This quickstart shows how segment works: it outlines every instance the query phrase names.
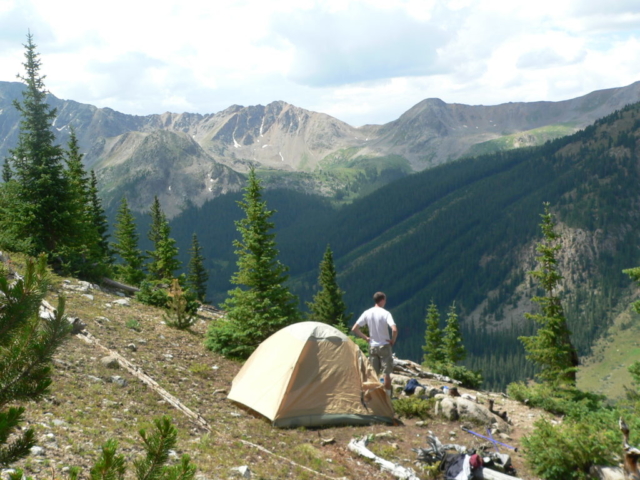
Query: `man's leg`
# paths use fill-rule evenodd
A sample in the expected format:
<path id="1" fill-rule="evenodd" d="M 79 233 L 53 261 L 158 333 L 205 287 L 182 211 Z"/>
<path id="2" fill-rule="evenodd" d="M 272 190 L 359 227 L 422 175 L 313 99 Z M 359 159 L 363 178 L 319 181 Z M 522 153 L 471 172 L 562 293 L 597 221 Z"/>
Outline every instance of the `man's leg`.
<path id="1" fill-rule="evenodd" d="M 371 347 L 370 349 L 370 353 L 369 358 L 372 365 L 376 373 L 377 378 L 380 378 L 380 374 L 382 366 L 381 363 L 381 359 L 378 351 L 380 347 Z"/>
<path id="2" fill-rule="evenodd" d="M 391 397 L 392 386 L 391 381 L 391 374 L 393 370 L 393 360 L 392 349 L 391 345 L 385 345 L 382 347 L 380 347 L 380 359 L 382 366 L 382 370 L 384 374 L 384 387 L 390 397 Z"/>

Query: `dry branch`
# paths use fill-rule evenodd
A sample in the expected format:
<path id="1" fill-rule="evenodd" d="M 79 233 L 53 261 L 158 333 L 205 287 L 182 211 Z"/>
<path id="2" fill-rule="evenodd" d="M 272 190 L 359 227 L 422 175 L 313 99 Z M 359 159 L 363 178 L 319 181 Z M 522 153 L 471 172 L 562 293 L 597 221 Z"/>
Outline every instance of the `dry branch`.
<path id="1" fill-rule="evenodd" d="M 361 439 L 352 439 L 348 445 L 348 449 L 360 455 L 373 461 L 381 467 L 381 469 L 390 473 L 397 478 L 403 480 L 420 480 L 412 469 L 403 467 L 401 465 L 395 464 L 376 455 L 367 448 L 368 439 L 365 437 Z"/>

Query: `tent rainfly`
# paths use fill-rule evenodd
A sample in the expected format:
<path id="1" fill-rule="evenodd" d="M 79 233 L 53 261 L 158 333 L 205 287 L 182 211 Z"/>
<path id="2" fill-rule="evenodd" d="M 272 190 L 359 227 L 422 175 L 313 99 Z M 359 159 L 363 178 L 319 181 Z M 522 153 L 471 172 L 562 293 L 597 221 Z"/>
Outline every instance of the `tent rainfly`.
<path id="1" fill-rule="evenodd" d="M 249 358 L 234 379 L 228 398 L 255 411 L 271 420 L 275 426 L 282 427 L 317 426 L 347 424 L 393 423 L 394 412 L 392 404 L 369 362 L 354 342 L 336 328 L 320 322 L 302 322 L 285 327 L 265 340 Z"/>

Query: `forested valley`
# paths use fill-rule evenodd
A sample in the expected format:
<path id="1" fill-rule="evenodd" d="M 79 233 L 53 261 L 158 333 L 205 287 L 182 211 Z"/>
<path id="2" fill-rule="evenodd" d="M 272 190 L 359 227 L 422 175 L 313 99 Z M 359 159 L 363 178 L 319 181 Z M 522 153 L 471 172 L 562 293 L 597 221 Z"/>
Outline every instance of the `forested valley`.
<path id="1" fill-rule="evenodd" d="M 265 191 L 265 199 L 274 214 L 280 259 L 290 270 L 290 286 L 302 302 L 310 299 L 314 292 L 318 264 L 327 245 L 333 250 L 340 283 L 349 309 L 357 314 L 370 305 L 372 292 L 383 289 L 389 297 L 389 307 L 402 328 L 397 355 L 421 361 L 426 309 L 433 300 L 443 312 L 455 301 L 463 324 L 464 341 L 469 354 L 465 364 L 484 373 L 486 388 L 500 389 L 511 381 L 532 375 L 517 336 L 530 334 L 535 326 L 523 319 L 521 308 L 533 309 L 528 299 L 537 292 L 527 274 L 533 267 L 533 244 L 539 236 L 539 225 L 543 202 L 549 202 L 566 235 L 577 239 L 562 252 L 566 282 L 562 294 L 573 341 L 581 355 L 587 355 L 595 339 L 604 332 L 616 313 L 628 306 L 629 279 L 621 270 L 640 264 L 637 223 L 638 207 L 637 189 L 639 170 L 636 142 L 640 120 L 640 106 L 634 104 L 601 120 L 581 132 L 535 147 L 461 160 L 400 179 L 347 206 L 335 209 L 326 199 L 282 189 Z M 189 208 L 170 223 L 184 260 L 192 231 L 200 238 L 210 274 L 209 297 L 216 304 L 224 299 L 236 264 L 232 240 L 238 236 L 233 222 L 243 216 L 236 203 L 242 195 L 232 194 L 212 200 L 200 208 Z"/>

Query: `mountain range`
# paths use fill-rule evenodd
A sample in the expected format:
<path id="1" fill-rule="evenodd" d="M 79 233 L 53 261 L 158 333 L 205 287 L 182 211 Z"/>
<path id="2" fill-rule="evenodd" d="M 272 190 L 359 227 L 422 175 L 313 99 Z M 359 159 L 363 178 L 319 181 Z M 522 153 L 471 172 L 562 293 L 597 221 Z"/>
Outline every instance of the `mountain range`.
<path id="1" fill-rule="evenodd" d="M 58 110 L 54 126 L 59 141 L 64 144 L 68 139 L 69 127 L 75 128 L 88 168 L 95 169 L 106 205 L 113 207 L 123 195 L 136 191 L 129 201 L 134 210 L 144 211 L 156 194 L 169 217 L 173 217 L 190 204 L 201 205 L 207 200 L 240 188 L 243 174 L 252 164 L 258 168 L 270 186 L 283 186 L 349 201 L 397 178 L 465 156 L 541 144 L 548 140 L 572 133 L 623 106 L 640 100 L 640 81 L 629 86 L 597 91 L 581 97 L 559 102 L 508 103 L 494 106 L 448 104 L 438 99 L 425 99 L 388 124 L 354 127 L 323 113 L 309 111 L 281 101 L 246 107 L 235 105 L 215 114 L 167 113 L 156 115 L 134 116 L 50 96 L 47 101 Z M 11 102 L 21 98 L 22 83 L 0 82 L 0 158 L 4 158 L 16 144 L 20 117 Z"/>

